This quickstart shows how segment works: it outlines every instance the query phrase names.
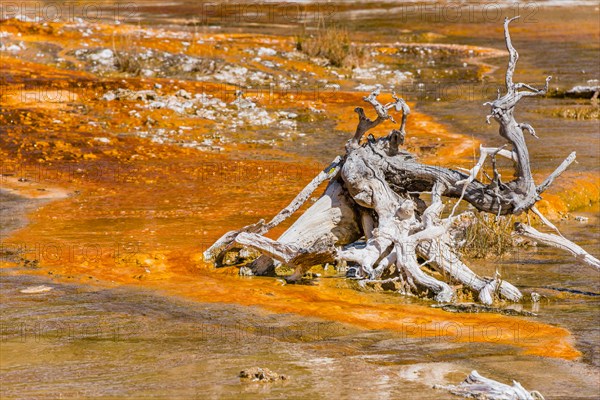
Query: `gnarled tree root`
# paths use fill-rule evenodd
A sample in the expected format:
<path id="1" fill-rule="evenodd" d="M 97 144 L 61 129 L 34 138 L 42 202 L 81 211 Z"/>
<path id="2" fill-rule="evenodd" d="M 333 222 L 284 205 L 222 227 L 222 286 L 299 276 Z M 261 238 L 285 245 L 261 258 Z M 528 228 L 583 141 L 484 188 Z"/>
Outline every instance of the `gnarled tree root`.
<path id="1" fill-rule="evenodd" d="M 290 282 L 296 281 L 313 265 L 334 262 L 357 265 L 356 277 L 369 281 L 394 280 L 401 283 L 401 292 L 409 294 L 429 294 L 440 302 L 452 301 L 456 296 L 450 284 L 459 284 L 475 293 L 482 304 L 490 305 L 497 297 L 517 302 L 523 297 L 516 287 L 496 276 L 489 278 L 480 277 L 462 262 L 448 232 L 455 217 L 456 206 L 445 217 L 443 198 L 463 199 L 479 210 L 496 215 L 518 214 L 532 210 L 548 227 L 558 230 L 534 207 L 540 196 L 575 159 L 575 152 L 571 154 L 537 187 L 532 177 L 529 154 L 524 135 L 524 130 L 538 138 L 532 125 L 516 122 L 513 111 L 521 98 L 546 94 L 549 78 L 542 90 L 512 80 L 518 57 L 510 39 L 509 24 L 515 18 L 504 20 L 504 35 L 510 57 L 506 74 L 506 94 L 489 103 L 491 110 L 488 120 L 493 117 L 499 125 L 499 134 L 508 143 L 496 148 L 481 147 L 481 157 L 475 166 L 466 173 L 452 169 L 422 164 L 411 154 L 399 147 L 404 143 L 406 120 L 410 112 L 408 105 L 393 93 L 393 101 L 385 104 L 379 103 L 380 87 L 363 99 L 374 109 L 377 116 L 374 120 L 369 119 L 362 108 L 356 108 L 358 122 L 355 134 L 347 143 L 345 156 L 337 159 L 309 183 L 290 204 L 268 223 L 263 221 L 227 233 L 204 253 L 206 260 L 221 265 L 227 252 L 246 247 L 257 249 L 262 255 L 249 265 L 255 275 L 270 273 L 279 262 L 295 268 L 294 274 L 286 279 Z M 583 263 L 599 269 L 599 262 L 580 247 L 559 236 L 540 233 L 533 228 L 522 225 L 516 228 L 522 234 L 571 252 Z M 319 185 L 330 180 L 324 194 L 276 240 L 265 238 L 265 233 L 288 217 L 302 205 Z M 402 113 L 400 130 L 393 129 L 386 137 L 376 139 L 370 135 L 363 141 L 364 135 L 371 129 L 387 121 L 395 122 L 390 113 L 391 109 Z M 514 161 L 515 179 L 503 182 L 496 166 L 497 155 Z M 486 184 L 478 179 L 490 157 L 493 175 Z M 423 193 L 432 193 L 429 205 L 419 197 Z M 440 274 L 441 280 L 422 267 L 426 265 Z M 427 261 L 419 265 L 419 257 Z"/>

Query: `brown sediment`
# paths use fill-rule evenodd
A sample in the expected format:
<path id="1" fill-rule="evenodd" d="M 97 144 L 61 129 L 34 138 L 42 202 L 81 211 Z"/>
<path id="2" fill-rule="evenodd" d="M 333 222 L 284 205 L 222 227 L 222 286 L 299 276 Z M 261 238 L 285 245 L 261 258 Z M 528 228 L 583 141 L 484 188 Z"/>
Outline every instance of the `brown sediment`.
<path id="1" fill-rule="evenodd" d="M 466 315 L 449 313 L 418 304 L 397 304 L 394 297 L 359 293 L 337 279 L 322 279 L 317 286 L 283 286 L 280 280 L 269 278 L 239 278 L 236 269 L 215 270 L 201 261 L 201 251 L 228 230 L 270 217 L 283 206 L 319 171 L 319 165 L 310 156 L 292 155 L 276 148 L 260 148 L 244 143 L 225 143 L 222 155 L 173 145 L 161 145 L 131 134 L 144 122 L 129 113 L 136 108 L 136 101 L 107 102 L 99 99 L 106 91 L 121 88 L 141 91 L 162 83 L 164 92 L 171 94 L 175 85 L 192 93 L 221 94 L 223 90 L 234 91 L 235 87 L 215 83 L 117 76 L 96 77 L 92 74 L 24 61 L 15 56 L 3 57 L 1 72 L 6 77 L 0 125 L 7 127 L 0 141 L 0 155 L 4 161 L 2 187 L 27 196 L 53 196 L 56 200 L 29 214 L 30 224 L 7 239 L 4 244 L 22 250 L 25 257 L 41 261 L 38 269 L 23 269 L 23 273 L 52 274 L 56 279 L 86 281 L 92 277 L 106 283 L 140 285 L 205 302 L 222 302 L 258 306 L 277 313 L 294 313 L 352 324 L 365 329 L 386 329 L 413 337 L 448 337 L 456 341 L 510 345 L 528 354 L 573 359 L 579 356 L 566 329 L 525 319 L 489 314 Z M 450 132 L 432 118 L 414 110 L 408 123 L 407 147 L 429 163 L 470 166 L 469 160 L 480 144 L 477 140 Z M 278 92 L 261 105 L 272 110 L 314 106 L 325 110 L 327 118 L 336 122 L 335 130 L 352 134 L 357 122 L 353 109 L 362 103 L 362 93 L 342 91 L 334 93 L 299 92 L 292 97 Z M 562 185 L 561 191 L 544 195 L 546 209 L 561 212 L 600 198 L 598 178 L 583 176 Z M 259 35 L 205 35 L 229 46 L 227 51 L 215 47 L 213 42 L 192 47 L 191 54 L 211 55 L 234 63 L 246 47 L 260 46 L 267 38 Z M 200 138 L 212 129 L 215 123 L 161 109 L 145 113 L 167 130 L 183 125 L 194 128 L 187 138 Z M 24 42 L 52 42 L 61 46 L 64 55 L 81 36 L 72 30 L 61 36 L 32 30 L 29 25 L 12 21 L 5 29 L 22 32 Z M 276 58 L 287 71 L 303 69 L 322 77 L 324 69 L 309 62 Z M 141 36 L 135 44 L 180 53 L 182 45 L 174 39 L 168 43 Z M 21 93 L 32 82 L 59 97 L 34 101 Z M 112 32 L 100 24 L 96 46 L 112 48 Z M 269 37 L 269 43 L 288 51 L 293 44 L 289 38 Z M 135 27 L 123 26 L 114 31 L 117 35 L 134 31 Z M 383 126 L 375 134 L 387 134 L 390 128 Z M 270 234 L 276 235 L 286 228 L 285 223 Z M 274 161 L 252 160 L 257 155 Z M 5 261 L 4 267 L 15 266 Z"/>

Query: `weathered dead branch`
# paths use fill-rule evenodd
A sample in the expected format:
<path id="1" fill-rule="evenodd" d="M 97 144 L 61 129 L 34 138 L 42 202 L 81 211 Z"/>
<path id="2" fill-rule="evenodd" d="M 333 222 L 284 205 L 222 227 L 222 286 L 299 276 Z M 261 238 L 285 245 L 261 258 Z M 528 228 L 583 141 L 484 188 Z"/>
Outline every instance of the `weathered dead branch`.
<path id="1" fill-rule="evenodd" d="M 593 267 L 600 270 L 600 260 L 599 260 L 588 253 L 582 248 L 576 244 L 561 236 L 540 232 L 534 228 L 528 225 L 520 223 L 515 223 L 515 233 L 526 237 L 549 246 L 558 248 L 566 251 L 572 254 L 579 263 Z"/>
<path id="2" fill-rule="evenodd" d="M 456 386 L 434 386 L 435 388 L 447 390 L 454 395 L 470 398 L 493 400 L 544 400 L 544 397 L 537 391 L 528 391 L 518 382 L 514 381 L 512 386 L 507 385 L 485 377 L 481 376 L 477 371 L 473 370 L 469 376 L 460 384 Z"/>
<path id="3" fill-rule="evenodd" d="M 232 250 L 232 245 L 240 233 L 252 233 L 261 235 L 278 225 L 290 216 L 302 206 L 308 199 L 313 192 L 317 189 L 320 184 L 336 175 L 339 169 L 341 157 L 336 157 L 336 159 L 326 168 L 317 175 L 294 199 L 291 203 L 277 214 L 272 220 L 267 223 L 262 220 L 254 224 L 245 227 L 239 230 L 229 232 L 224 235 L 208 249 L 204 252 L 203 256 L 206 261 L 214 262 L 217 266 L 221 265 L 223 257 L 227 251 Z"/>

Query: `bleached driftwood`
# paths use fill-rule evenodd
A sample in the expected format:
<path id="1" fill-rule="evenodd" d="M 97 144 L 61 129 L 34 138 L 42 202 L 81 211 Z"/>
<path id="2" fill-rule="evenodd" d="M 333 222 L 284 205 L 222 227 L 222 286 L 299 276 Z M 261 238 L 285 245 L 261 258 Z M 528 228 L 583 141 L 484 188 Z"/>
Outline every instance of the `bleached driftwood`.
<path id="1" fill-rule="evenodd" d="M 537 391 L 528 391 L 518 382 L 514 381 L 512 386 L 507 385 L 482 376 L 474 369 L 463 382 L 456 386 L 442 386 L 436 385 L 435 388 L 447 390 L 454 395 L 470 398 L 493 400 L 544 400 L 544 397 Z"/>
<path id="2" fill-rule="evenodd" d="M 564 250 L 572 254 L 578 262 L 595 268 L 600 271 L 600 260 L 599 260 L 588 253 L 582 248 L 576 244 L 564 238 L 564 237 L 553 234 L 543 233 L 528 225 L 516 222 L 514 230 L 516 234 L 524 236 L 546 245 Z"/>
<path id="3" fill-rule="evenodd" d="M 492 106 L 488 121 L 493 117 L 499 123 L 499 135 L 508 142 L 499 148 L 481 147 L 481 157 L 475 166 L 466 173 L 451 169 L 422 164 L 411 154 L 400 148 L 406 135 L 405 128 L 410 109 L 403 99 L 392 94 L 393 101 L 383 104 L 379 102 L 380 87 L 363 99 L 375 110 L 376 119 L 369 119 L 362 108 L 356 108 L 358 122 L 355 134 L 347 143 L 345 157 L 336 160 L 310 183 L 293 202 L 268 223 L 263 221 L 226 234 L 204 253 L 206 259 L 220 266 L 226 253 L 244 247 L 254 248 L 263 254 L 249 265 L 255 275 L 269 274 L 279 262 L 295 268 L 294 274 L 286 279 L 295 283 L 312 265 L 336 262 L 341 265 L 348 264 L 356 266 L 355 277 L 363 282 L 386 280 L 396 282 L 400 291 L 407 294 L 430 295 L 440 302 L 450 302 L 455 296 L 452 284 L 459 284 L 476 293 L 480 302 L 490 304 L 498 297 L 517 302 L 522 296 L 519 290 L 498 275 L 490 278 L 480 277 L 461 261 L 448 231 L 455 218 L 456 205 L 445 217 L 443 198 L 463 199 L 479 210 L 497 215 L 518 214 L 531 210 L 539 216 L 546 225 L 557 229 L 534 207 L 540 196 L 575 158 L 574 152 L 541 184 L 536 187 L 532 174 L 524 130 L 537 137 L 532 125 L 515 121 L 514 110 L 521 98 L 546 94 L 549 76 L 543 89 L 537 89 L 527 84 L 512 82 L 518 56 L 510 39 L 509 24 L 515 18 L 504 21 L 505 42 L 510 55 L 506 75 L 506 94 L 486 104 Z M 317 186 L 328 179 L 329 183 L 323 195 L 307 210 L 275 241 L 262 235 L 288 217 L 304 203 Z M 402 113 L 401 128 L 378 140 L 370 135 L 363 141 L 365 134 L 371 129 L 387 121 L 395 122 L 390 114 L 392 110 Z M 514 160 L 516 178 L 504 183 L 496 167 L 497 155 Z M 597 261 L 581 248 L 561 237 L 562 248 L 575 253 L 579 259 L 592 265 Z M 492 160 L 493 176 L 488 184 L 477 179 L 488 157 Z M 422 268 L 425 264 L 439 272 L 442 280 Z M 419 196 L 423 193 L 431 193 L 429 205 Z M 420 265 L 419 257 L 426 262 Z"/>
<path id="4" fill-rule="evenodd" d="M 219 266 L 221 265 L 224 255 L 233 248 L 234 239 L 241 233 L 251 233 L 261 235 L 278 225 L 290 216 L 302 206 L 318 186 L 333 176 L 338 172 L 341 160 L 341 157 L 337 157 L 334 161 L 311 181 L 294 199 L 290 204 L 281 211 L 267 223 L 262 220 L 238 230 L 230 231 L 224 235 L 207 250 L 203 253 L 206 261 L 212 262 Z"/>

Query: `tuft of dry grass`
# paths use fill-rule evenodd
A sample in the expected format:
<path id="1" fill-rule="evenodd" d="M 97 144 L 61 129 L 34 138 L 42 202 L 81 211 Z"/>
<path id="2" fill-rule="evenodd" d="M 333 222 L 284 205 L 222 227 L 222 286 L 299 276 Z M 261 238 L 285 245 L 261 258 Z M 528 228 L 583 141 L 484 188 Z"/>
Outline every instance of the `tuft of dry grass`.
<path id="1" fill-rule="evenodd" d="M 134 54 L 129 53 L 121 51 L 117 51 L 115 54 L 115 67 L 118 72 L 127 74 L 131 76 L 139 76 L 142 70 L 142 66 L 140 62 L 138 57 Z"/>
<path id="2" fill-rule="evenodd" d="M 366 61 L 368 57 L 368 50 L 363 46 L 357 45 L 352 43 L 348 31 L 344 28 L 339 28 L 335 26 L 324 28 L 320 28 L 315 35 L 304 35 L 296 37 L 296 48 L 311 57 L 319 57 L 328 60 L 329 64 L 335 67 L 346 68 L 356 68 Z"/>
<path id="3" fill-rule="evenodd" d="M 600 119 L 600 106 L 599 104 L 600 90 L 596 90 L 590 100 L 590 104 L 575 104 L 554 109 L 550 112 L 553 116 L 557 117 L 580 120 L 596 120 Z M 558 92 L 553 96 L 558 97 Z"/>
<path id="4" fill-rule="evenodd" d="M 497 216 L 482 212 L 475 213 L 471 221 L 466 227 L 463 234 L 463 239 L 464 243 L 460 250 L 463 256 L 471 258 L 487 258 L 495 256 L 501 256 L 513 249 L 515 245 L 511 234 L 513 230 L 514 220 L 513 216 Z"/>
<path id="5" fill-rule="evenodd" d="M 115 36 L 113 32 L 112 41 L 112 46 L 115 59 L 115 67 L 118 72 L 127 74 L 135 77 L 140 75 L 142 68 L 138 55 L 134 53 L 132 53 L 122 50 L 124 48 L 129 49 L 133 49 L 137 48 L 133 35 L 126 35 L 119 37 L 119 42 L 118 47 L 115 41 Z"/>
<path id="6" fill-rule="evenodd" d="M 582 106 L 566 107 L 557 109 L 553 111 L 553 115 L 558 117 L 565 118 L 580 120 L 596 120 L 600 119 L 600 107 L 596 105 L 592 105 L 590 106 Z"/>

